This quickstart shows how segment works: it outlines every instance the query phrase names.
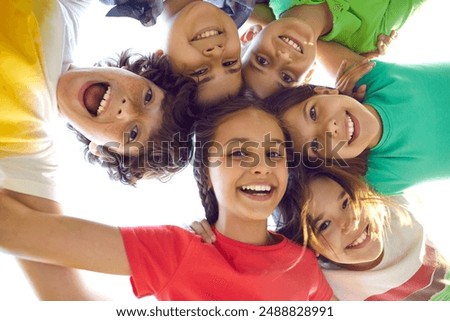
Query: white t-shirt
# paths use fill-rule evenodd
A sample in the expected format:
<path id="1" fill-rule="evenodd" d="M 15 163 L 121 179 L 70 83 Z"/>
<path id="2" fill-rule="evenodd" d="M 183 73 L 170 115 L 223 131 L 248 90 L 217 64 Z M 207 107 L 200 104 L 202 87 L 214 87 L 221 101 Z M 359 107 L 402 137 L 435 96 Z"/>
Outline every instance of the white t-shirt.
<path id="1" fill-rule="evenodd" d="M 0 106 L 4 112 L 0 123 L 4 129 L 0 129 L 0 187 L 18 192 L 50 199 L 57 200 L 55 178 L 58 162 L 55 145 L 53 138 L 53 124 L 58 116 L 56 97 L 56 88 L 58 79 L 61 73 L 68 70 L 77 41 L 78 28 L 83 11 L 89 6 L 90 0 L 57 0 L 26 1 L 16 2 L 11 0 L 3 4 L 4 9 L 0 16 L 8 21 L 8 28 L 2 28 L 1 33 L 0 44 L 5 48 L 23 49 L 26 53 L 20 52 L 23 56 L 30 55 L 30 48 L 36 49 L 36 56 L 45 79 L 45 83 L 38 81 L 27 83 L 27 79 L 21 81 L 20 75 L 15 75 L 17 80 L 26 91 L 31 93 L 29 99 L 23 98 L 21 92 L 10 93 L 5 91 L 0 93 Z M 23 47 L 10 41 L 11 37 L 29 39 L 25 32 L 18 34 L 19 28 L 27 28 L 31 35 L 37 30 L 41 40 Z M 11 19 L 8 15 L 21 10 L 25 13 L 22 18 L 33 13 L 39 27 L 34 29 L 32 24 L 28 24 L 23 21 Z M 0 65 L 0 71 L 14 73 L 16 69 L 6 65 Z M 15 119 L 18 123 L 15 133 L 7 130 L 8 126 L 14 128 Z M 4 55 L 15 55 L 14 50 L 8 52 L 4 49 Z M 12 79 L 5 76 L 0 81 L 6 83 Z M 10 90 L 14 91 L 18 87 L 15 83 Z M 16 111 L 15 109 L 20 109 L 16 116 L 12 118 Z M 42 50 L 42 57 L 38 54 Z M 27 122 L 21 122 L 25 118 Z"/>
<path id="2" fill-rule="evenodd" d="M 422 226 L 410 215 L 410 222 L 403 222 L 400 216 L 393 211 L 390 221 L 390 229 L 387 229 L 384 244 L 384 255 L 380 264 L 371 270 L 363 271 L 354 271 L 343 269 L 332 263 L 321 263 L 324 274 L 339 300 L 348 301 L 375 300 L 379 301 L 414 300 L 428 300 L 448 298 L 450 289 L 444 283 L 448 283 L 448 263 L 438 264 L 436 258 L 438 254 L 436 249 L 432 243 L 428 241 Z"/>

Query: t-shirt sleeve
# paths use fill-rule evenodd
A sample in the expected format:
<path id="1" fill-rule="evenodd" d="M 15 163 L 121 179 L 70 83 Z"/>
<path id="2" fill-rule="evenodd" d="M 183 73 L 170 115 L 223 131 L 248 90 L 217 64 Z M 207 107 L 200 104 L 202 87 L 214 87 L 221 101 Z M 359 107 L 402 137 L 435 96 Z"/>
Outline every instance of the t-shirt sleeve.
<path id="1" fill-rule="evenodd" d="M 134 294 L 139 298 L 150 295 L 155 295 L 167 286 L 180 265 L 195 235 L 181 228 L 174 226 L 151 226 L 149 227 L 132 227 L 120 228 L 131 271 L 131 275 L 130 279 Z"/>

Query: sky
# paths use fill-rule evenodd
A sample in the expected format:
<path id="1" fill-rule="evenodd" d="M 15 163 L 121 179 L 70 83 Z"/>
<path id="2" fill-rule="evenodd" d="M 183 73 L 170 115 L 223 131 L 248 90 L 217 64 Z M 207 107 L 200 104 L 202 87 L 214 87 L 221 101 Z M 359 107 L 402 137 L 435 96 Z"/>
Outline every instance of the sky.
<path id="1" fill-rule="evenodd" d="M 105 171 L 85 162 L 81 153 L 81 147 L 72 134 L 65 129 L 65 124 L 61 122 L 61 134 L 58 138 L 63 149 L 60 180 L 62 185 L 63 203 L 67 214 L 112 225 L 125 226 L 168 224 L 183 225 L 203 217 L 203 209 L 199 200 L 197 188 L 192 176 L 192 169 L 188 168 L 165 183 L 154 180 L 141 182 L 134 188 L 109 180 Z M 158 39 L 162 34 L 155 28 L 143 28 L 138 21 L 126 18 L 103 18 L 108 8 L 94 1 L 94 6 L 81 29 L 81 41 L 76 64 L 80 66 L 89 66 L 100 59 L 111 56 L 124 49 L 131 48 L 139 52 L 148 52 L 158 49 Z M 443 39 L 449 26 L 447 15 L 450 11 L 450 3 L 445 0 L 428 0 L 420 12 L 410 18 L 391 47 L 387 55 L 380 59 L 388 61 L 407 63 L 418 63 L 450 60 L 450 47 Z M 447 200 L 450 189 L 450 179 L 438 182 L 428 183 L 409 190 L 407 194 L 415 209 L 414 213 L 425 226 L 436 243 L 450 258 L 450 251 L 446 227 L 450 221 L 449 207 Z M 22 275 L 13 258 L 0 254 L 0 284 L 9 291 L 0 291 L 0 302 L 36 301 L 35 297 L 28 284 Z M 127 277 L 106 275 L 90 272 L 83 272 L 83 277 L 91 287 L 107 297 L 116 300 L 135 300 Z M 319 68 L 313 81 L 321 81 L 326 85 L 332 85 Z M 151 297 L 142 300 L 153 300 Z"/>

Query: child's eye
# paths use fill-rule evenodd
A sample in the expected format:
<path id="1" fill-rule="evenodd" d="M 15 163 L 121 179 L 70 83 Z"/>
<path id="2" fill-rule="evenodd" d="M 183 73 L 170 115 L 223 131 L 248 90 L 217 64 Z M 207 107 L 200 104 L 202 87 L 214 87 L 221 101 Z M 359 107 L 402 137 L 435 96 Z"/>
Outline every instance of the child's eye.
<path id="1" fill-rule="evenodd" d="M 323 222 L 318 226 L 318 229 L 317 229 L 319 233 L 324 231 L 328 228 L 331 223 L 329 220 L 327 220 Z"/>
<path id="2" fill-rule="evenodd" d="M 271 159 L 275 159 L 284 157 L 283 156 L 282 153 L 281 153 L 277 151 L 270 151 L 267 156 Z"/>
<path id="3" fill-rule="evenodd" d="M 314 121 L 316 121 L 317 117 L 317 115 L 315 107 L 312 107 L 309 112 L 310 118 Z"/>
<path id="4" fill-rule="evenodd" d="M 247 153 L 245 151 L 241 150 L 234 150 L 236 151 L 232 151 L 230 154 L 230 156 L 235 157 L 243 157 L 247 156 Z"/>
<path id="5" fill-rule="evenodd" d="M 258 64 L 263 65 L 268 65 L 269 63 L 267 59 L 261 56 L 257 55 L 256 58 L 256 62 L 257 60 Z"/>
<path id="6" fill-rule="evenodd" d="M 145 97 L 144 98 L 144 103 L 147 104 L 152 100 L 153 94 L 151 89 L 149 89 L 146 93 Z"/>
<path id="7" fill-rule="evenodd" d="M 238 60 L 236 59 L 234 60 L 227 61 L 221 64 L 225 67 L 229 67 L 232 66 L 236 64 Z"/>
<path id="8" fill-rule="evenodd" d="M 290 83 L 295 82 L 294 78 L 290 75 L 284 72 L 282 72 L 281 75 L 281 79 L 286 83 Z"/>
<path id="9" fill-rule="evenodd" d="M 200 76 L 208 72 L 208 68 L 200 68 L 189 74 L 189 76 Z"/>
<path id="10" fill-rule="evenodd" d="M 349 201 L 350 202 L 348 198 L 347 198 L 343 201 L 342 205 L 342 209 L 346 209 L 349 205 Z"/>
<path id="11" fill-rule="evenodd" d="M 315 138 L 311 141 L 310 146 L 313 151 L 313 152 L 317 153 L 319 149 L 319 144 L 317 139 Z"/>
<path id="12" fill-rule="evenodd" d="M 131 142 L 135 141 L 139 133 L 138 127 L 136 126 L 134 126 L 130 132 L 128 134 L 128 138 L 127 143 L 131 143 Z"/>

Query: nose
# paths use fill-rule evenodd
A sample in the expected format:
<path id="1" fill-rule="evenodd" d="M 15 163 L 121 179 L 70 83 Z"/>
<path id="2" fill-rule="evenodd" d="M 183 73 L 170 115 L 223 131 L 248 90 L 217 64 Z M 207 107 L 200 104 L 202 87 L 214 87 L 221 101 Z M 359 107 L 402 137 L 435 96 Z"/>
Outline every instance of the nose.
<path id="1" fill-rule="evenodd" d="M 333 118 L 329 120 L 328 120 L 326 125 L 326 129 L 327 133 L 331 133 L 332 138 L 333 137 L 336 137 L 338 134 L 338 128 L 337 121 Z"/>
<path id="2" fill-rule="evenodd" d="M 254 166 L 253 166 L 251 170 L 253 174 L 258 175 L 267 175 L 271 173 L 271 166 L 264 157 L 263 159 L 262 159 L 258 160 L 257 159 L 258 163 Z"/>
<path id="3" fill-rule="evenodd" d="M 224 46 L 222 45 L 214 45 L 207 48 L 202 51 L 203 55 L 209 57 L 219 57 L 222 55 L 224 48 Z"/>
<path id="4" fill-rule="evenodd" d="M 289 53 L 287 52 L 281 51 L 283 50 L 278 50 L 277 53 L 277 58 L 281 61 L 285 63 L 291 63 L 292 61 L 292 59 Z"/>
<path id="5" fill-rule="evenodd" d="M 115 115 L 117 119 L 124 120 L 137 115 L 139 114 L 139 109 L 137 105 L 130 100 L 125 98 L 124 97 L 115 112 Z"/>
<path id="6" fill-rule="evenodd" d="M 352 214 L 346 215 L 342 220 L 341 224 L 341 228 L 344 232 L 346 234 L 351 232 L 357 230 L 359 224 L 359 220 L 357 216 L 355 215 L 353 211 L 352 210 Z"/>

